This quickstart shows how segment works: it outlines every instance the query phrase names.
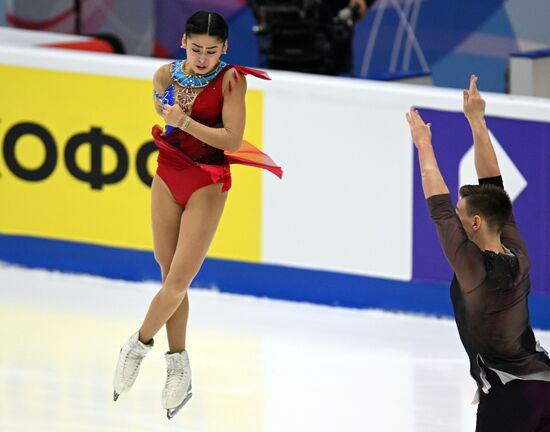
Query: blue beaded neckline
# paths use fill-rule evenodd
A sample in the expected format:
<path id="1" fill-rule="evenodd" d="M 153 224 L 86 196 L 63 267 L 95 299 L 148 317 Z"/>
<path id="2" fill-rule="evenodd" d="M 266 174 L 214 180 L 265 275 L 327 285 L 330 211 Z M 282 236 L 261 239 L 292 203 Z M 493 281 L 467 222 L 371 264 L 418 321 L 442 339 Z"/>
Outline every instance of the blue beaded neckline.
<path id="1" fill-rule="evenodd" d="M 205 75 L 191 74 L 184 72 L 184 64 L 185 60 L 179 60 L 171 64 L 170 71 L 171 76 L 174 82 L 184 88 L 192 89 L 197 88 L 201 88 L 207 86 L 220 72 L 227 64 L 221 60 L 216 67 L 212 71 Z"/>

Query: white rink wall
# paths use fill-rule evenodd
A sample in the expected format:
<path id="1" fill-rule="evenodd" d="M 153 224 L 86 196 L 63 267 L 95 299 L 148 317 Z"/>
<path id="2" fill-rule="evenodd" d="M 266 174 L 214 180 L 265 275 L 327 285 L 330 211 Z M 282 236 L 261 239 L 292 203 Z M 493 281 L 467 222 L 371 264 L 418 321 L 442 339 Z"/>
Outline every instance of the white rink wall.
<path id="1" fill-rule="evenodd" d="M 457 112 L 462 110 L 462 91 L 408 85 L 278 72 L 271 72 L 272 82 L 249 81 L 251 87 L 260 84 L 265 94 L 265 148 L 268 153 L 277 155 L 285 169 L 285 177 L 282 183 L 268 176 L 264 179 L 263 262 L 339 271 L 404 280 L 412 278 L 412 185 L 414 154 L 405 114 L 410 106 Z M 518 119 L 540 121 L 550 121 L 550 100 L 485 94 L 488 115 Z M 434 145 L 438 153 L 444 152 L 444 145 L 434 136 Z M 482 76 L 478 86 L 483 89 Z"/>
<path id="2" fill-rule="evenodd" d="M 263 149 L 284 167 L 285 175 L 282 181 L 267 173 L 263 174 L 261 189 L 261 255 L 255 264 L 270 264 L 298 269 L 327 271 L 354 276 L 365 276 L 406 282 L 414 279 L 413 258 L 414 217 L 427 218 L 427 212 L 414 216 L 414 167 L 416 163 L 405 114 L 411 105 L 430 110 L 461 115 L 462 91 L 401 84 L 270 71 L 271 82 L 248 78 L 248 87 L 263 92 Z M 0 45 L 0 63 L 38 68 L 70 71 L 148 80 L 163 60 L 24 47 L 13 47 Z M 484 93 L 488 116 L 513 121 L 540 122 L 543 126 L 550 121 L 550 101 L 542 99 Z M 446 154 L 445 144 L 434 135 L 434 144 L 438 155 Z M 534 245 L 535 254 L 545 260 L 549 250 Z M 548 235 L 543 226 L 534 236 L 541 239 Z M 538 202 L 544 202 L 549 191 L 542 186 L 544 197 L 537 196 Z M 483 77 L 479 77 L 479 87 L 483 92 Z M 468 77 L 464 77 L 464 86 L 468 84 Z M 535 268 L 544 268 L 537 262 Z M 433 254 L 440 254 L 436 247 Z"/>

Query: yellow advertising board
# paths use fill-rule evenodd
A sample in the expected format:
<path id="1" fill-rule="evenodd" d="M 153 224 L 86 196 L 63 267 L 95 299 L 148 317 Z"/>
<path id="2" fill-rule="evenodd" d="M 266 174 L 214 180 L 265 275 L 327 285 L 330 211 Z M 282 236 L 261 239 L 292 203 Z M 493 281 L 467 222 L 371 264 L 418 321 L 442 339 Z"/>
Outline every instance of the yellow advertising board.
<path id="1" fill-rule="evenodd" d="M 0 104 L 0 139 L 3 145 L 0 160 L 0 233 L 32 236 L 141 250 L 152 250 L 149 182 L 156 169 L 156 152 L 150 133 L 152 125 L 163 121 L 154 111 L 152 101 L 152 86 L 150 80 L 0 65 L 0 81 L 2 85 Z M 261 251 L 261 170 L 245 167 L 232 167 L 233 182 L 223 218 L 209 253 L 211 257 L 259 262 Z M 252 90 L 247 93 L 247 125 L 244 138 L 262 148 L 262 91 Z"/>

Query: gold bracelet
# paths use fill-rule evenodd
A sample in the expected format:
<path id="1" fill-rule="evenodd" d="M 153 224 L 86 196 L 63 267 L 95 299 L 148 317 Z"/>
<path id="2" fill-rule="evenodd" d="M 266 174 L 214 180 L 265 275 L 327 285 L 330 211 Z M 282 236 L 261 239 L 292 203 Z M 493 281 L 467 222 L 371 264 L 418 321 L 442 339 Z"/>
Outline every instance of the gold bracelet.
<path id="1" fill-rule="evenodd" d="M 187 115 L 181 123 L 181 125 L 179 125 L 179 128 L 184 131 L 188 128 L 191 121 L 191 117 Z"/>

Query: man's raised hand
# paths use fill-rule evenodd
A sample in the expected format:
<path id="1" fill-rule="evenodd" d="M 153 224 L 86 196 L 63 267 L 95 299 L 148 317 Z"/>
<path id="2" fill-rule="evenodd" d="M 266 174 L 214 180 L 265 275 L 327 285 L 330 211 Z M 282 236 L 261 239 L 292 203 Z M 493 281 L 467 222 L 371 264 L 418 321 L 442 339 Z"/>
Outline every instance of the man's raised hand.
<path id="1" fill-rule="evenodd" d="M 421 117 L 417 110 L 411 107 L 406 115 L 406 118 L 409 124 L 412 138 L 416 147 L 420 149 L 423 147 L 431 145 L 431 138 L 432 136 L 430 127 L 432 127 L 430 123 L 426 124 Z"/>
<path id="2" fill-rule="evenodd" d="M 481 96 L 477 88 L 477 81 L 478 77 L 472 74 L 470 78 L 470 83 L 469 90 L 465 90 L 463 93 L 464 100 L 463 104 L 464 114 L 468 120 L 483 119 L 484 117 L 486 104 L 484 100 Z"/>

